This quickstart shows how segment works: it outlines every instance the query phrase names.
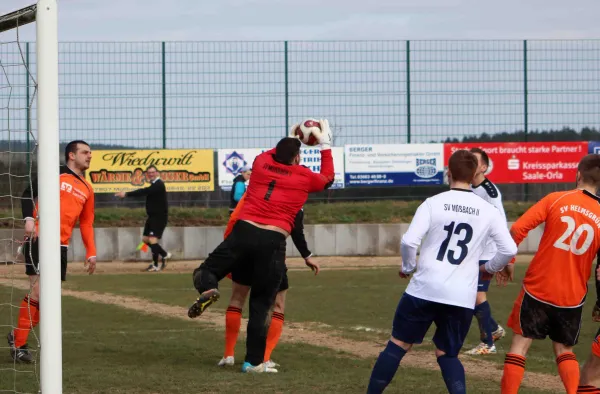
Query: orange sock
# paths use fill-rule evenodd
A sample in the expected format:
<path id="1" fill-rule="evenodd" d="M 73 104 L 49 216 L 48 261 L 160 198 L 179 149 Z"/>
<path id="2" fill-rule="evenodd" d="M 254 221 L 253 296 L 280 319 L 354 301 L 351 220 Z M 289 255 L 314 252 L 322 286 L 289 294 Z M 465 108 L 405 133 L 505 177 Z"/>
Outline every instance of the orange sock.
<path id="1" fill-rule="evenodd" d="M 279 340 L 281 335 L 284 322 L 284 314 L 277 312 L 273 312 L 272 318 L 267 337 L 266 348 L 265 350 L 264 361 L 270 361 L 272 351 L 274 350 Z"/>
<path id="2" fill-rule="evenodd" d="M 557 357 L 556 360 L 558 367 L 560 377 L 567 392 L 567 394 L 576 394 L 578 388 L 580 377 L 580 372 L 579 365 L 576 359 L 576 356 L 571 352 L 566 352 Z"/>
<path id="3" fill-rule="evenodd" d="M 580 385 L 577 390 L 577 394 L 596 394 L 600 393 L 600 389 L 590 385 Z"/>
<path id="4" fill-rule="evenodd" d="M 515 354 L 507 353 L 505 358 L 503 374 L 501 382 L 501 394 L 517 394 L 524 375 L 525 367 L 525 357 Z"/>
<path id="5" fill-rule="evenodd" d="M 14 330 L 15 346 L 18 348 L 26 344 L 30 330 L 38 325 L 39 321 L 39 305 L 38 300 L 30 299 L 28 295 L 21 301 L 17 328 Z"/>
<path id="6" fill-rule="evenodd" d="M 241 325 L 242 309 L 236 307 L 228 306 L 226 313 L 226 319 L 225 342 L 225 350 L 224 357 L 234 356 L 234 351 L 235 347 L 238 337 Z"/>

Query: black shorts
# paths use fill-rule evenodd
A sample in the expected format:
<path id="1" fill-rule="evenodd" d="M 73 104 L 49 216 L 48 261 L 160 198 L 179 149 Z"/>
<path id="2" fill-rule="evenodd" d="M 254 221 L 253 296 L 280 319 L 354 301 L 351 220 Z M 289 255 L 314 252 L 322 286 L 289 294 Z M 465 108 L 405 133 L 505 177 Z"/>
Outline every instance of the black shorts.
<path id="1" fill-rule="evenodd" d="M 224 278 L 227 274 L 232 273 L 232 279 L 238 283 L 252 286 L 255 293 L 259 293 L 262 291 L 273 292 L 273 298 L 281 286 L 281 282 L 287 269 L 285 264 L 286 244 L 285 236 L 277 232 L 258 228 L 244 221 L 237 221 L 228 237 L 211 252 L 207 258 L 193 273 L 195 287 L 201 293 L 218 285 L 211 276 L 203 276 L 202 271 L 211 272 L 216 278 L 217 282 Z"/>
<path id="2" fill-rule="evenodd" d="M 33 241 L 26 241 L 23 246 L 22 253 L 25 257 L 25 271 L 28 276 L 39 275 L 39 249 L 38 240 L 37 238 Z M 66 282 L 67 260 L 67 250 L 68 250 L 66 246 L 61 246 L 61 280 Z"/>
<path id="3" fill-rule="evenodd" d="M 163 233 L 167 225 L 168 218 L 161 216 L 149 216 L 146 221 L 144 227 L 143 232 L 143 236 L 151 237 L 155 237 L 159 239 L 162 238 Z"/>
<path id="4" fill-rule="evenodd" d="M 247 326 L 246 356 L 245 361 L 256 366 L 264 361 L 265 346 L 272 309 L 285 271 L 286 237 L 278 232 L 259 228 L 240 219 L 234 225 L 230 235 L 209 254 L 207 258 L 193 273 L 193 280 L 194 286 L 199 293 L 218 288 L 218 282 L 228 274 L 234 272 L 242 265 L 247 265 L 252 268 L 251 291 L 249 295 L 249 318 Z"/>
<path id="5" fill-rule="evenodd" d="M 241 264 L 231 272 L 232 281 L 238 284 L 246 286 L 251 286 L 253 278 L 253 264 Z M 278 290 L 278 292 L 284 291 L 289 289 L 289 285 L 287 271 L 287 267 L 286 267 L 280 283 Z"/>
<path id="6" fill-rule="evenodd" d="M 517 299 L 514 304 L 513 309 L 508 321 L 508 325 L 516 333 L 531 339 L 545 339 L 547 335 L 552 341 L 571 347 L 578 343 L 582 319 L 583 305 L 572 308 L 563 308 L 544 303 L 534 298 L 522 289 Z"/>

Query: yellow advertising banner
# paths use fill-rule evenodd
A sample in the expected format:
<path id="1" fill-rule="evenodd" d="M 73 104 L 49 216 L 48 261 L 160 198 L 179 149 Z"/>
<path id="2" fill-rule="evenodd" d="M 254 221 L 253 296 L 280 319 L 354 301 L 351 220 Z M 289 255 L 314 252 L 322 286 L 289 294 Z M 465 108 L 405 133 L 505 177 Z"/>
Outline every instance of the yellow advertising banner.
<path id="1" fill-rule="evenodd" d="M 148 166 L 153 165 L 159 170 L 161 178 L 165 183 L 168 192 L 214 191 L 214 154 L 212 149 L 198 149 L 194 150 L 186 149 L 173 150 L 169 149 L 157 149 L 155 150 L 106 150 L 92 151 L 92 159 L 86 177 L 93 187 L 95 193 L 115 193 L 121 191 L 130 191 L 149 186 L 149 181 L 145 175 L 145 171 Z"/>

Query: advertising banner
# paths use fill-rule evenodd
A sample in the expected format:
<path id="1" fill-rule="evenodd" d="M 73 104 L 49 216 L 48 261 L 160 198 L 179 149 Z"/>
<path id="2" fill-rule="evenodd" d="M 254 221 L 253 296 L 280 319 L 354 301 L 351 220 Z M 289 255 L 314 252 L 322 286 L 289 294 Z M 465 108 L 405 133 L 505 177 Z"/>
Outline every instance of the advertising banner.
<path id="1" fill-rule="evenodd" d="M 346 187 L 377 186 L 435 185 L 443 183 L 443 144 L 400 144 L 396 145 L 345 145 L 345 173 Z"/>
<path id="2" fill-rule="evenodd" d="M 600 141 L 589 141 L 588 144 L 588 153 L 593 154 L 599 154 L 600 152 Z"/>
<path id="3" fill-rule="evenodd" d="M 484 150 L 489 156 L 490 164 L 486 175 L 492 182 L 500 184 L 505 183 L 537 183 L 576 182 L 576 170 L 579 162 L 588 152 L 588 142 L 519 142 L 517 143 L 472 143 L 444 144 L 444 165 L 447 166 L 448 160 L 452 153 L 457 150 L 478 147 Z"/>
<path id="4" fill-rule="evenodd" d="M 218 152 L 218 179 L 219 187 L 224 190 L 230 190 L 234 178 L 239 174 L 241 169 L 247 165 L 252 166 L 255 158 L 261 153 L 269 149 L 220 149 Z M 344 152 L 342 147 L 333 147 L 332 150 L 335 172 L 335 179 L 331 189 L 337 189 L 344 188 Z M 321 154 L 318 148 L 302 146 L 301 151 L 301 164 L 307 166 L 314 172 L 320 172 Z"/>
<path id="5" fill-rule="evenodd" d="M 151 165 L 156 166 L 169 192 L 214 191 L 214 162 L 213 149 L 202 149 L 190 150 L 184 149 L 168 150 L 107 150 L 93 151 L 90 167 L 86 173 L 86 178 L 92 185 L 95 193 L 115 193 L 121 191 L 130 191 L 140 188 L 146 187 L 150 184 L 145 175 L 146 168 Z"/>

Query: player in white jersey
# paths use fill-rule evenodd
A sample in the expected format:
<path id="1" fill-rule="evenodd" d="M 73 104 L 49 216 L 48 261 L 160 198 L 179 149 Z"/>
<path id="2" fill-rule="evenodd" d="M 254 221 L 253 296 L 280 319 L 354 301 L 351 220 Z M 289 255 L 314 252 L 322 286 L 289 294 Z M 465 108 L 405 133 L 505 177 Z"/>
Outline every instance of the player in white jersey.
<path id="1" fill-rule="evenodd" d="M 474 313 L 477 320 L 480 332 L 481 343 L 474 348 L 466 352 L 466 354 L 477 355 L 496 354 L 496 348 L 494 342 L 505 336 L 505 330 L 493 319 L 490 305 L 487 300 L 487 293 L 492 277 L 490 274 L 482 272 L 479 277 L 478 285 L 478 289 Z M 479 148 L 471 148 L 470 151 L 478 158 L 478 167 L 474 178 L 471 183 L 471 189 L 477 195 L 494 206 L 500 213 L 502 217 L 502 223 L 507 224 L 506 217 L 502 202 L 502 196 L 500 191 L 485 175 L 489 167 L 490 160 L 486 152 Z M 490 238 L 480 259 L 479 265 L 483 264 L 494 256 L 496 252 L 496 245 Z"/>
<path id="2" fill-rule="evenodd" d="M 436 347 L 435 353 L 448 391 L 452 394 L 466 393 L 464 368 L 457 357 L 470 327 L 476 298 L 479 271 L 493 273 L 503 270 L 517 252 L 517 247 L 506 226 L 498 225 L 502 216 L 493 206 L 470 191 L 470 184 L 477 167 L 477 160 L 473 153 L 461 149 L 450 156 L 448 172 L 451 190 L 429 198 L 419 206 L 408 229 L 401 241 L 402 265 L 399 275 L 404 278 L 415 272 L 398 305 L 393 322 L 392 335 L 385 349 L 381 352 L 372 372 L 367 393 L 381 393 L 393 379 L 401 360 L 414 344 L 420 344 L 433 322 L 436 326 L 433 341 Z M 498 251 L 486 264 L 479 266 L 479 260 L 489 237 L 495 241 Z M 421 249 L 418 261 L 416 256 L 419 245 Z"/>

